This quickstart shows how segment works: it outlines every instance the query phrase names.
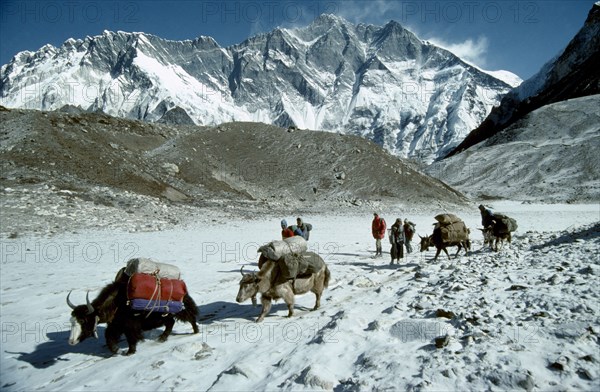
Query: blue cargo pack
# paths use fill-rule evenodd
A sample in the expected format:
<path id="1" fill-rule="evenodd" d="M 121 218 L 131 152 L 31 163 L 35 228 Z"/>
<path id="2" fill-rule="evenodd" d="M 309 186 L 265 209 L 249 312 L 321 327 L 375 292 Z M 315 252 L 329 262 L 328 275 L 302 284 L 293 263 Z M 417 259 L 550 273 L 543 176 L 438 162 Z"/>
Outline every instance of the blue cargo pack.
<path id="1" fill-rule="evenodd" d="M 183 301 L 152 300 L 144 299 L 130 299 L 129 302 L 130 307 L 134 310 L 155 312 L 160 313 L 178 313 L 183 310 Z"/>

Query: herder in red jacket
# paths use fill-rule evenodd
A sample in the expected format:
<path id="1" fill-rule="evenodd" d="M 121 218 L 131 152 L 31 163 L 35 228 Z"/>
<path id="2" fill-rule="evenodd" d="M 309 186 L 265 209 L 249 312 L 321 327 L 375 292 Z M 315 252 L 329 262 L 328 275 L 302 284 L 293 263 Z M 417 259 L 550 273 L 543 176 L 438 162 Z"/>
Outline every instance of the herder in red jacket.
<path id="1" fill-rule="evenodd" d="M 285 219 L 284 219 L 280 221 L 282 222 L 281 223 L 282 233 L 281 231 L 282 239 L 292 237 L 295 235 L 292 229 L 287 226 L 287 223 Z"/>
<path id="2" fill-rule="evenodd" d="M 378 213 L 374 213 L 374 218 L 372 222 L 372 234 L 376 242 L 376 252 L 375 256 L 382 256 L 382 248 L 381 239 L 385 238 L 386 230 L 386 224 L 385 220 L 378 215 Z"/>

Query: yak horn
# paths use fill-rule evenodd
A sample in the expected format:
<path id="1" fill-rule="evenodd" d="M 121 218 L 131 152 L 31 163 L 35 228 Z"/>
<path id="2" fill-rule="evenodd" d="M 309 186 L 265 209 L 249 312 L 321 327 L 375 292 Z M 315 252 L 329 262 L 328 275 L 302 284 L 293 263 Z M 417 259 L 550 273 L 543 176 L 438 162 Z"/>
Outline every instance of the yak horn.
<path id="1" fill-rule="evenodd" d="M 240 272 L 242 275 L 243 276 L 244 276 L 243 269 L 243 264 L 241 268 L 240 267 Z"/>
<path id="2" fill-rule="evenodd" d="M 86 295 L 86 303 L 88 310 L 88 314 L 92 314 L 94 311 L 94 309 L 89 300 L 89 290 Z"/>
<path id="3" fill-rule="evenodd" d="M 74 310 L 77 307 L 70 301 L 69 297 L 72 291 L 70 291 L 67 296 L 66 300 L 69 307 Z"/>

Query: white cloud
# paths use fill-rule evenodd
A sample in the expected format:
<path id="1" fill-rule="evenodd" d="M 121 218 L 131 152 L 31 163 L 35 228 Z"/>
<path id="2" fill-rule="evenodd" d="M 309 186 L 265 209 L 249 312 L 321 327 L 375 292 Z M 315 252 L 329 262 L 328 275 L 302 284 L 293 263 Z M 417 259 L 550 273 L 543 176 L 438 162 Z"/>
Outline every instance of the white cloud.
<path id="1" fill-rule="evenodd" d="M 454 43 L 445 41 L 445 40 L 435 37 L 426 39 L 435 45 L 443 48 L 451 52 L 465 61 L 473 64 L 479 67 L 485 68 L 487 64 L 487 60 L 486 57 L 489 46 L 489 41 L 485 36 L 481 36 L 474 40 L 470 38 L 462 42 Z"/>

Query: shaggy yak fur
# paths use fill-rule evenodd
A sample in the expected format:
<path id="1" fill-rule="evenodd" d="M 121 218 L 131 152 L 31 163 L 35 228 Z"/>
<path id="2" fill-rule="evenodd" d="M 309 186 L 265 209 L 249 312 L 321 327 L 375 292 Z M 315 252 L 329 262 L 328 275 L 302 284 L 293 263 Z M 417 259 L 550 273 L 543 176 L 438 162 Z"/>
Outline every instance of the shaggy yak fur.
<path id="1" fill-rule="evenodd" d="M 497 252 L 499 248 L 503 247 L 505 241 L 510 244 L 512 240 L 512 236 L 510 232 L 507 232 L 500 230 L 500 225 L 494 220 L 491 225 L 483 229 L 478 229 L 482 231 L 484 239 L 484 246 L 488 245 L 493 250 Z"/>
<path id="2" fill-rule="evenodd" d="M 303 294 L 309 292 L 313 292 L 316 296 L 316 302 L 313 310 L 320 308 L 320 301 L 323 290 L 328 287 L 331 273 L 323 261 L 323 268 L 318 272 L 305 276 L 300 276 L 295 279 L 286 280 L 281 278 L 281 272 L 280 267 L 277 261 L 267 259 L 263 264 L 261 269 L 256 273 L 244 273 L 240 270 L 242 277 L 236 301 L 240 304 L 250 298 L 254 299 L 257 293 L 261 293 L 262 310 L 256 322 L 261 322 L 270 311 L 272 304 L 272 300 L 283 299 L 288 307 L 288 317 L 293 316 L 293 308 L 295 300 L 295 294 Z M 315 256 L 322 260 L 316 253 Z"/>
<path id="3" fill-rule="evenodd" d="M 461 249 L 465 248 L 465 254 L 467 254 L 471 247 L 471 243 L 469 239 L 457 241 L 445 242 L 442 238 L 442 232 L 440 228 L 435 228 L 431 236 L 424 237 L 418 236 L 421 238 L 420 249 L 421 252 L 426 251 L 432 246 L 437 249 L 434 259 L 436 261 L 441 251 L 443 250 L 450 260 L 450 257 L 446 248 L 453 246 L 457 246 L 458 248 L 457 252 L 454 257 L 457 257 Z"/>
<path id="4" fill-rule="evenodd" d="M 100 323 L 106 323 L 105 340 L 110 351 L 115 353 L 119 350 L 117 344 L 120 338 L 124 334 L 128 343 L 127 355 L 135 354 L 137 342 L 144 339 L 142 332 L 165 326 L 164 332 L 159 336 L 158 341 L 165 342 L 172 331 L 175 320 L 189 322 L 192 326 L 194 333 L 199 332 L 196 322 L 198 315 L 198 309 L 192 297 L 187 294 L 183 297 L 184 308 L 180 313 L 172 314 L 132 310 L 127 304 L 127 285 L 123 282 L 116 281 L 104 287 L 98 296 L 91 303 L 86 295 L 86 305 L 74 306 L 67 295 L 67 303 L 73 309 L 71 320 L 72 329 L 69 344 L 74 345 L 94 335 L 97 339 L 96 326 Z"/>

